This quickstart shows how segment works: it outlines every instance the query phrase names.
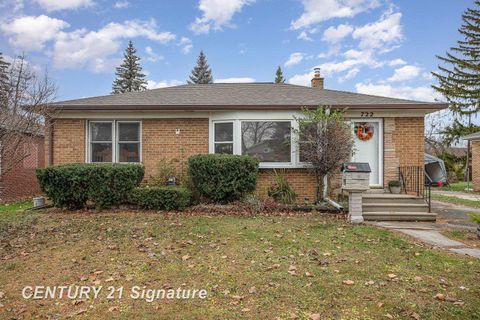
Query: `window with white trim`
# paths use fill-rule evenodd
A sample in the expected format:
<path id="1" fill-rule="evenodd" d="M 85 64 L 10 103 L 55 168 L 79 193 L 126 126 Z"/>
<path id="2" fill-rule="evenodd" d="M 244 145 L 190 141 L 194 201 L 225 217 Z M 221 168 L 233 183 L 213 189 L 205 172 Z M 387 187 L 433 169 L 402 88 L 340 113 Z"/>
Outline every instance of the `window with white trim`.
<path id="1" fill-rule="evenodd" d="M 297 163 L 294 148 L 292 145 L 292 120 L 221 120 L 212 122 L 212 127 L 211 152 L 216 153 L 223 153 L 243 155 L 250 155 L 260 160 L 260 167 L 292 167 Z"/>
<path id="2" fill-rule="evenodd" d="M 136 163 L 141 162 L 141 123 L 138 121 L 112 121 L 89 121 L 88 126 L 88 162 L 96 163 L 107 162 Z"/>
<path id="3" fill-rule="evenodd" d="M 233 147 L 234 143 L 233 136 L 233 122 L 215 122 L 214 125 L 214 152 L 221 154 L 233 154 Z"/>
<path id="4" fill-rule="evenodd" d="M 241 135 L 242 155 L 250 155 L 258 159 L 262 162 L 287 163 L 291 162 L 291 125 L 290 121 L 241 121 Z"/>

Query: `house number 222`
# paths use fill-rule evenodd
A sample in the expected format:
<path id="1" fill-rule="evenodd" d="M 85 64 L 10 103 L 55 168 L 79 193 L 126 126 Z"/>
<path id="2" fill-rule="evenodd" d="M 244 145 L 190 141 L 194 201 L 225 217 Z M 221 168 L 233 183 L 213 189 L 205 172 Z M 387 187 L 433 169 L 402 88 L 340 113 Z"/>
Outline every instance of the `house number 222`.
<path id="1" fill-rule="evenodd" d="M 374 113 L 372 112 L 361 112 L 361 117 L 373 117 Z"/>

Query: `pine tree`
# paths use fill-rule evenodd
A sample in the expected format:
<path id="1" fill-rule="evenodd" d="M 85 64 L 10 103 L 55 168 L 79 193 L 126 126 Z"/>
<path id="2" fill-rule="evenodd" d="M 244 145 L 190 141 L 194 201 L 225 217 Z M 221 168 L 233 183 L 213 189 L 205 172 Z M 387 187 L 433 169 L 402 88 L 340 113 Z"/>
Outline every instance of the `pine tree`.
<path id="1" fill-rule="evenodd" d="M 112 93 L 116 94 L 121 93 L 145 90 L 147 82 L 145 80 L 145 76 L 142 72 L 142 68 L 139 62 L 141 58 L 136 55 L 136 50 L 133 45 L 132 41 L 129 41 L 128 47 L 126 49 L 124 53 L 124 59 L 121 65 L 116 68 L 116 78 L 113 83 L 112 88 Z"/>
<path id="2" fill-rule="evenodd" d="M 279 65 L 276 71 L 275 83 L 285 83 L 285 79 L 283 75 L 283 73 L 280 66 Z"/>
<path id="3" fill-rule="evenodd" d="M 0 51 L 0 109 L 8 108 L 7 107 L 8 101 L 9 75 L 9 69 L 10 63 L 6 62 L 3 57 L 3 55 Z"/>
<path id="4" fill-rule="evenodd" d="M 201 51 L 197 60 L 197 65 L 193 68 L 188 80 L 186 81 L 190 84 L 208 84 L 213 83 L 212 72 L 207 62 L 206 57 L 203 51 Z"/>
<path id="5" fill-rule="evenodd" d="M 439 85 L 431 86 L 444 96 L 450 104 L 450 108 L 454 114 L 463 117 L 475 114 L 480 111 L 480 0 L 475 0 L 475 9 L 467 9 L 462 16 L 462 25 L 458 31 L 463 36 L 463 40 L 457 41 L 457 46 L 450 48 L 451 52 L 447 52 L 445 56 L 437 56 L 445 65 L 451 65 L 451 69 L 440 65 L 439 68 L 440 72 L 432 72 L 432 75 L 438 79 Z"/>

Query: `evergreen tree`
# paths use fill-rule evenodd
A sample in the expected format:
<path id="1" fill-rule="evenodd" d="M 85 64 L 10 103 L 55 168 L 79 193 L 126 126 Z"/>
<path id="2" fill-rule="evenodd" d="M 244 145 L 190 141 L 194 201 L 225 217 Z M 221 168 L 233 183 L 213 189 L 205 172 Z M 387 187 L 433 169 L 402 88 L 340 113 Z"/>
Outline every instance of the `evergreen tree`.
<path id="1" fill-rule="evenodd" d="M 0 109 L 8 108 L 7 107 L 8 99 L 9 77 L 9 69 L 10 63 L 6 62 L 3 57 L 3 55 L 0 51 Z"/>
<path id="2" fill-rule="evenodd" d="M 280 66 L 279 65 L 276 71 L 275 83 L 285 83 L 285 79 L 283 75 L 283 73 Z"/>
<path id="3" fill-rule="evenodd" d="M 145 76 L 142 72 L 142 68 L 139 62 L 141 58 L 136 55 L 136 50 L 133 45 L 132 41 L 129 41 L 128 47 L 125 50 L 123 63 L 118 67 L 116 69 L 116 78 L 113 83 L 112 88 L 112 93 L 116 94 L 121 93 L 145 90 L 147 82 L 145 80 Z"/>
<path id="4" fill-rule="evenodd" d="M 190 84 L 208 84 L 213 83 L 212 72 L 210 67 L 207 62 L 206 57 L 203 51 L 204 50 L 202 50 L 199 55 L 198 59 L 197 60 L 197 65 L 193 68 L 188 80 L 186 81 Z"/>
<path id="5" fill-rule="evenodd" d="M 471 116 L 477 114 L 480 110 L 480 0 L 475 0 L 475 9 L 468 8 L 462 15 L 462 22 L 459 32 L 464 39 L 457 41 L 457 47 L 452 47 L 446 56 L 437 56 L 444 64 L 451 67 L 439 66 L 439 72 L 432 72 L 432 75 L 438 79 L 439 84 L 431 86 L 446 98 L 450 105 L 451 111 L 461 120 L 467 120 L 467 125 L 463 125 L 458 121 L 451 127 L 450 134 L 461 136 L 470 131 L 471 131 Z"/>

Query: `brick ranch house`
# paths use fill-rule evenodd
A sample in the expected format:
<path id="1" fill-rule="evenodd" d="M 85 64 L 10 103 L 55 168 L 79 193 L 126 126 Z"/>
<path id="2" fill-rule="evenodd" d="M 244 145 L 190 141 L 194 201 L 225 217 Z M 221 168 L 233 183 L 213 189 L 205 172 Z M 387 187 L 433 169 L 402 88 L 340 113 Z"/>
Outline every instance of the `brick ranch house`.
<path id="1" fill-rule="evenodd" d="M 424 166 L 424 115 L 445 108 L 445 104 L 421 102 L 324 89 L 324 80 L 317 71 L 310 87 L 286 84 L 262 83 L 251 83 L 186 85 L 136 92 L 71 100 L 55 103 L 56 114 L 52 121 L 52 129 L 46 135 L 47 163 L 51 165 L 80 162 L 142 162 L 146 167 L 146 180 L 155 173 L 157 163 L 161 159 L 185 159 L 192 155 L 202 153 L 226 153 L 255 155 L 261 160 L 257 191 L 263 195 L 272 178 L 270 173 L 274 167 L 286 169 L 287 177 L 302 201 L 305 197 L 313 201 L 315 193 L 315 182 L 301 161 L 297 146 L 293 143 L 287 147 L 278 147 L 284 139 L 293 139 L 291 129 L 297 125 L 293 118 L 301 115 L 301 107 L 315 108 L 326 105 L 339 109 L 347 108 L 346 116 L 352 123 L 352 129 L 366 125 L 373 134 L 368 141 L 360 140 L 356 135 L 354 161 L 369 162 L 372 169 L 370 184 L 372 188 L 385 188 L 390 180 L 398 180 L 398 167 L 403 166 Z"/>
<path id="2" fill-rule="evenodd" d="M 471 134 L 462 138 L 470 142 L 471 158 L 471 170 L 472 186 L 474 191 L 480 191 L 480 132 L 476 132 L 478 133 Z"/>

